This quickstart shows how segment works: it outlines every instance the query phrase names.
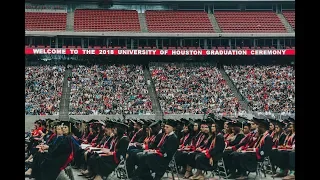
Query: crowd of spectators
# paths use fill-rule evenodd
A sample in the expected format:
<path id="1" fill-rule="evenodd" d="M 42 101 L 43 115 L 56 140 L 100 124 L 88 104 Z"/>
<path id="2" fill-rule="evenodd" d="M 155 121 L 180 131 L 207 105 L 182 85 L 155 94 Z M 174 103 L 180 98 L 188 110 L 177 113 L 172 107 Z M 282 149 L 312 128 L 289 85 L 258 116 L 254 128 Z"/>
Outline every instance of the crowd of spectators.
<path id="1" fill-rule="evenodd" d="M 25 115 L 57 115 L 59 112 L 59 104 L 61 99 L 64 76 L 65 66 L 51 66 L 47 65 L 45 66 L 31 66 L 25 67 Z"/>
<path id="2" fill-rule="evenodd" d="M 213 113 L 231 116 L 240 111 L 242 111 L 238 100 L 234 95 L 223 78 L 218 68 L 209 65 L 197 66 L 184 66 L 177 64 L 161 64 L 150 66 L 150 70 L 162 110 L 164 114 L 203 114 L 206 108 L 206 113 Z"/>
<path id="3" fill-rule="evenodd" d="M 152 114 L 152 106 L 150 98 L 148 94 L 147 86 L 145 82 L 143 68 L 142 66 L 130 65 L 95 65 L 89 66 L 79 65 L 72 68 L 70 105 L 70 115 L 88 115 L 111 114 Z"/>
<path id="4" fill-rule="evenodd" d="M 262 112 L 277 113 L 295 113 L 295 69 L 291 66 L 278 66 L 274 65 L 270 66 L 255 66 L 247 65 L 245 66 L 223 66 L 226 72 L 242 95 L 246 98 L 249 103 L 250 108 L 254 111 Z"/>

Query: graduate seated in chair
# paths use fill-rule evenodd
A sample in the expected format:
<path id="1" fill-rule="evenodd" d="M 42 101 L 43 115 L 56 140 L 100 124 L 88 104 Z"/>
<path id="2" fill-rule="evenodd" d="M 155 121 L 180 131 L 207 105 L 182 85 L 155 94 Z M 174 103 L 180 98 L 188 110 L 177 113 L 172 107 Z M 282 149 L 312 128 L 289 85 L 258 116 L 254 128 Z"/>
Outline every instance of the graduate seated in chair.
<path id="1" fill-rule="evenodd" d="M 63 170 L 71 161 L 73 157 L 73 143 L 70 137 L 68 137 L 69 130 L 68 126 L 63 125 L 63 122 L 59 122 L 62 123 L 56 127 L 56 136 L 47 144 L 38 145 L 37 148 L 40 150 L 35 154 L 34 159 L 32 163 L 31 168 L 26 171 L 25 175 L 30 177 L 30 176 L 38 180 L 55 180 L 58 176 L 61 170 Z"/>
<path id="2" fill-rule="evenodd" d="M 164 174 L 167 169 L 169 164 L 178 148 L 179 145 L 179 141 L 177 137 L 173 131 L 177 124 L 177 122 L 173 120 L 167 120 L 167 121 L 164 128 L 165 134 L 164 138 L 162 138 L 158 145 L 160 149 L 156 150 L 148 150 L 144 151 L 145 156 L 139 163 L 138 168 L 135 174 L 136 176 L 132 178 L 134 179 L 138 179 L 149 180 L 153 179 L 156 180 L 160 180 Z M 150 173 L 150 170 L 154 172 L 155 173 L 155 177 L 153 178 Z"/>
<path id="3" fill-rule="evenodd" d="M 288 119 L 292 122 L 289 122 L 287 125 L 287 134 L 283 144 L 279 144 L 279 145 L 276 150 L 273 151 L 272 156 L 272 161 L 273 165 L 280 168 L 280 173 L 278 173 L 274 176 L 277 177 L 284 177 L 288 175 L 290 176 L 294 175 L 294 171 L 289 171 L 290 167 L 289 166 L 289 155 L 293 150 L 293 149 L 295 142 L 295 125 L 293 117 Z"/>
<path id="4" fill-rule="evenodd" d="M 264 119 L 255 118 L 253 119 L 254 123 L 258 125 L 258 132 L 259 136 L 252 148 L 250 147 L 245 149 L 240 152 L 233 152 L 232 159 L 232 164 L 230 168 L 230 174 L 231 174 L 229 178 L 234 178 L 235 176 L 235 170 L 237 169 L 240 176 L 241 177 L 235 178 L 238 180 L 248 179 L 246 171 L 252 172 L 256 171 L 257 163 L 257 161 L 263 161 L 265 156 L 269 156 L 272 149 L 272 139 L 270 136 L 268 131 L 269 127 L 269 121 L 268 121 Z"/>
<path id="5" fill-rule="evenodd" d="M 207 138 L 205 133 L 204 132 L 205 127 L 207 126 L 205 122 L 207 122 L 200 119 L 196 119 L 193 123 L 193 136 L 190 142 L 190 143 L 185 146 L 181 146 L 176 153 L 176 157 L 175 155 L 177 166 L 182 166 L 185 170 L 184 178 L 189 178 L 191 175 L 192 177 L 191 167 L 187 164 L 189 163 L 188 158 L 189 154 L 193 152 L 198 148 L 199 148 L 204 145 L 205 139 Z M 200 125 L 200 129 L 199 127 Z"/>
<path id="6" fill-rule="evenodd" d="M 114 141 L 113 150 L 107 151 L 98 155 L 100 156 L 96 156 L 95 163 L 93 163 L 88 166 L 91 166 L 92 172 L 95 176 L 90 179 L 97 180 L 102 180 L 102 177 L 108 177 L 115 169 L 118 165 L 120 163 L 121 159 L 124 159 L 126 155 L 128 146 L 129 144 L 129 139 L 125 134 L 128 128 L 128 125 L 124 124 L 121 122 L 114 122 Z"/>
<path id="7" fill-rule="evenodd" d="M 214 138 L 214 136 L 211 130 L 211 126 L 213 122 L 211 120 L 207 119 L 208 120 L 204 120 L 204 121 L 201 125 L 203 129 L 204 137 L 204 139 L 203 144 L 202 144 L 194 150 L 189 152 L 186 157 L 187 164 L 186 171 L 186 175 L 187 173 L 187 172 L 191 172 L 192 170 L 196 165 L 195 159 L 197 155 L 198 155 L 204 152 L 208 149 L 210 148 L 211 143 Z"/>
<path id="8" fill-rule="evenodd" d="M 160 121 L 156 121 L 150 124 L 149 123 L 149 128 L 148 135 L 145 139 L 143 144 L 141 145 L 135 144 L 137 145 L 128 149 L 126 164 L 129 178 L 131 178 L 135 169 L 135 167 L 142 158 L 143 156 L 142 152 L 145 150 L 154 149 L 156 149 L 160 141 L 164 134 L 162 131 L 160 124 Z"/>
<path id="9" fill-rule="evenodd" d="M 87 158 L 87 167 L 79 172 L 81 172 L 82 173 L 78 176 L 84 176 L 88 178 L 91 178 L 95 176 L 92 171 L 92 168 L 96 162 L 96 159 L 99 158 L 99 154 L 107 153 L 114 150 L 114 145 L 115 141 L 114 134 L 114 123 L 111 121 L 105 121 L 105 127 L 104 129 L 105 133 L 105 137 L 103 141 L 97 146 L 93 148 L 94 147 L 89 148 Z"/>
<path id="10" fill-rule="evenodd" d="M 197 169 L 197 171 L 195 175 L 189 178 L 190 179 L 204 180 L 205 178 L 202 172 L 204 170 L 212 170 L 213 165 L 221 158 L 223 154 L 223 150 L 225 149 L 225 144 L 223 135 L 220 133 L 219 128 L 219 121 L 217 121 L 210 124 L 210 129 L 213 138 L 210 144 L 199 153 L 195 156 L 195 165 L 196 166 L 192 167 Z M 222 124 L 220 124 L 221 128 Z"/>

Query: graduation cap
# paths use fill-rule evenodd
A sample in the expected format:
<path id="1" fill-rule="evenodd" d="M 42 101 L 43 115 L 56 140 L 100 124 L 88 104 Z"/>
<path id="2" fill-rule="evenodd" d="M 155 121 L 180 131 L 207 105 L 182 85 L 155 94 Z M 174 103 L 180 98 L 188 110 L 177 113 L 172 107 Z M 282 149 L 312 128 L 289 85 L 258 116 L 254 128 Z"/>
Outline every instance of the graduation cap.
<path id="1" fill-rule="evenodd" d="M 278 125 L 279 127 L 284 128 L 286 125 L 287 124 L 282 121 L 278 121 L 274 123 L 277 123 L 273 125 Z"/>
<path id="2" fill-rule="evenodd" d="M 251 123 L 247 121 L 243 121 L 242 124 L 242 129 L 244 126 L 248 126 L 250 128 L 251 127 Z"/>
<path id="3" fill-rule="evenodd" d="M 95 119 L 91 119 L 91 120 L 87 122 L 90 124 L 95 123 L 99 121 Z"/>
<path id="4" fill-rule="evenodd" d="M 159 120 L 154 122 L 153 122 L 148 126 L 151 128 L 161 124 L 161 121 Z"/>
<path id="5" fill-rule="evenodd" d="M 254 117 L 253 120 L 254 122 L 260 126 L 262 126 L 266 128 L 267 129 L 268 129 L 270 122 L 268 120 L 261 118 Z"/>
<path id="6" fill-rule="evenodd" d="M 194 123 L 197 123 L 199 126 L 202 122 L 202 120 L 200 119 L 196 119 L 195 118 Z"/>
<path id="7" fill-rule="evenodd" d="M 130 127 L 128 125 L 118 121 L 119 122 L 114 123 L 115 127 L 123 128 L 126 129 Z"/>
<path id="8" fill-rule="evenodd" d="M 225 121 L 221 119 L 219 120 L 215 120 L 214 124 L 217 124 L 215 125 L 219 128 L 218 129 L 222 130 L 224 127 L 224 125 Z"/>
<path id="9" fill-rule="evenodd" d="M 98 120 L 97 124 L 100 124 L 104 126 L 107 124 L 103 121 L 101 120 Z"/>
<path id="10" fill-rule="evenodd" d="M 153 121 L 151 120 L 145 120 L 144 125 L 145 127 L 149 127 L 151 123 L 152 125 Z"/>
<path id="11" fill-rule="evenodd" d="M 141 118 L 140 120 L 136 120 L 135 123 L 141 126 L 144 125 L 144 122 Z"/>
<path id="12" fill-rule="evenodd" d="M 232 121 L 230 124 L 231 127 L 242 127 L 242 123 L 238 121 Z M 229 124 L 228 123 L 228 125 L 229 125 Z"/>
<path id="13" fill-rule="evenodd" d="M 177 125 L 177 121 L 176 121 L 172 119 L 168 119 L 166 123 L 166 125 L 173 126 L 171 127 L 176 127 Z"/>
<path id="14" fill-rule="evenodd" d="M 238 119 L 246 121 L 250 121 L 251 120 L 246 117 L 242 116 L 238 116 Z"/>
<path id="15" fill-rule="evenodd" d="M 295 119 L 291 117 L 289 117 L 288 120 L 289 122 L 294 123 L 295 123 Z"/>
<path id="16" fill-rule="evenodd" d="M 268 118 L 269 122 L 273 124 L 274 125 L 278 124 L 276 123 L 280 121 L 277 120 L 272 118 Z"/>

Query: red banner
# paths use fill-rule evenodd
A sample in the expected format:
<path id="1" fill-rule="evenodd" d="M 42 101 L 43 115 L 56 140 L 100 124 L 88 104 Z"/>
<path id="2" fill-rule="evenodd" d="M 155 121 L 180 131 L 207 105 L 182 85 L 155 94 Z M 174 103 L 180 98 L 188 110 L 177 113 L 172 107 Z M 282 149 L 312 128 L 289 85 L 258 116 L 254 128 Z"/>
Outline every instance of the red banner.
<path id="1" fill-rule="evenodd" d="M 247 56 L 258 55 L 295 55 L 295 49 L 251 49 L 247 50 L 241 49 L 227 49 L 223 50 L 219 49 L 203 50 L 180 50 L 170 49 L 166 50 L 154 49 L 136 49 L 132 50 L 122 49 L 75 49 L 53 48 L 25 48 L 25 54 L 51 54 L 84 55 L 171 55 L 184 55 L 201 56 L 214 55 L 212 56 L 219 55 L 226 55 L 224 56 L 231 55 Z"/>

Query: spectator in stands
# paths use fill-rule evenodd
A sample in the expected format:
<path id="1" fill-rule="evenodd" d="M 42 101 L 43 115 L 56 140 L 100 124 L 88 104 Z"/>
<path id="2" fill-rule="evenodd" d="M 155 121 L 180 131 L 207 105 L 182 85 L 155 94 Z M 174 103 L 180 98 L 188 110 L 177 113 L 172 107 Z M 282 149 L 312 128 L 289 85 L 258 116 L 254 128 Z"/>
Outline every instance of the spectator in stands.
<path id="1" fill-rule="evenodd" d="M 64 76 L 65 66 L 30 66 L 25 68 L 25 115 L 57 115 L 59 111 L 59 105 L 62 93 L 62 87 Z"/>
<path id="2" fill-rule="evenodd" d="M 249 104 L 253 111 L 265 112 L 282 113 L 295 113 L 295 69 L 291 66 L 251 66 L 224 66 L 225 71 L 229 76 L 240 92 L 247 100 Z"/>
<path id="3" fill-rule="evenodd" d="M 150 70 L 162 110 L 166 114 L 203 114 L 203 110 L 207 108 L 207 113 L 212 113 L 231 116 L 241 110 L 237 97 L 236 99 L 217 67 L 212 66 L 186 67 L 179 67 L 174 64 L 165 64 L 163 65 L 150 66 Z"/>
<path id="4" fill-rule="evenodd" d="M 128 114 L 152 114 L 152 107 L 146 84 L 144 79 L 142 66 L 126 65 L 117 66 L 113 65 L 112 66 L 100 65 L 86 66 L 80 65 L 73 68 L 72 72 L 70 106 L 70 111 L 72 115 L 111 114 L 119 114 L 123 113 Z"/>

